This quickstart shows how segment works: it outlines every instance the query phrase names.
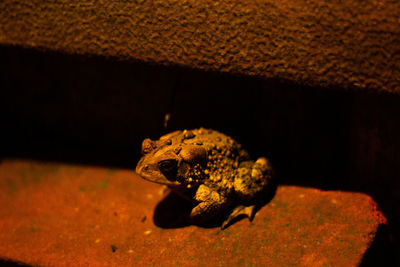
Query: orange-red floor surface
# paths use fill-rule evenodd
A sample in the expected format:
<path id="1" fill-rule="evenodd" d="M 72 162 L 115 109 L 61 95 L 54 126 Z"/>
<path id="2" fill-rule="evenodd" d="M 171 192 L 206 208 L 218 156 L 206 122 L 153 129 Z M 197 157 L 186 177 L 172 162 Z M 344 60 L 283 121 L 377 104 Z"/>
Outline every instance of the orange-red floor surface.
<path id="1" fill-rule="evenodd" d="M 143 180 L 131 170 L 125 170 L 10 159 L 4 159 L 0 164 L 0 259 L 42 266 L 290 266 L 357 266 L 373 240 L 378 227 L 386 221 L 371 197 L 361 193 L 326 191 L 295 186 L 280 186 L 271 202 L 260 209 L 251 223 L 246 218 L 221 231 L 219 227 L 203 227 L 183 224 L 171 227 L 179 213 L 180 203 L 163 200 L 167 196 L 161 186 Z"/>

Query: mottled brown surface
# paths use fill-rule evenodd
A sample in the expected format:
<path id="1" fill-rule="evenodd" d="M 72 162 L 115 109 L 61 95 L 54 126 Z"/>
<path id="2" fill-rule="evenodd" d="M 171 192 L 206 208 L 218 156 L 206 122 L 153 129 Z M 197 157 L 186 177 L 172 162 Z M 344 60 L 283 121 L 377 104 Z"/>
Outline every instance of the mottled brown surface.
<path id="1" fill-rule="evenodd" d="M 385 223 L 385 219 L 372 199 L 365 194 L 334 191 L 322 191 L 315 189 L 292 186 L 280 186 L 272 201 L 258 212 L 253 222 L 243 220 L 222 231 L 218 228 L 203 228 L 196 226 L 168 228 L 166 223 L 174 217 L 168 215 L 168 205 L 159 203 L 164 197 L 160 186 L 140 179 L 131 171 L 17 160 L 3 160 L 0 165 L 0 251 L 0 258 L 47 266 L 96 266 L 163 265 L 167 266 L 184 265 L 198 266 L 202 264 L 208 266 L 224 265 L 229 266 L 289 266 L 293 265 L 308 266 L 356 266 L 374 238 L 379 225 Z M 153 214 L 157 205 L 156 213 L 164 219 L 153 220 Z M 176 204 L 169 209 L 177 209 Z"/>
<path id="2" fill-rule="evenodd" d="M 71 53 L 100 55 L 166 64 L 176 64 L 202 69 L 253 75 L 262 77 L 283 79 L 312 85 L 351 88 L 363 88 L 400 93 L 400 1 L 355 1 L 334 2 L 326 1 L 265 1 L 248 0 L 244 1 L 107 1 L 59 1 L 55 2 L 22 0 L 18 1 L 6 0 L 0 2 L 0 43 L 56 50 Z"/>

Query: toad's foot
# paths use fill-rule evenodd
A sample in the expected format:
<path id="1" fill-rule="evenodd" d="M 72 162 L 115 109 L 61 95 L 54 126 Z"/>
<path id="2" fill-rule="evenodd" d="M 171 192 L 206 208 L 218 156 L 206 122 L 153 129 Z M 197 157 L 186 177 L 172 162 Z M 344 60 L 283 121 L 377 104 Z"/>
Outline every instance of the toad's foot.
<path id="1" fill-rule="evenodd" d="M 250 221 L 252 221 L 254 217 L 255 206 L 254 205 L 250 206 L 246 206 L 240 205 L 236 207 L 235 207 L 231 213 L 221 226 L 221 229 L 225 229 L 226 228 L 232 223 L 239 218 L 239 217 L 244 216 L 248 217 Z"/>

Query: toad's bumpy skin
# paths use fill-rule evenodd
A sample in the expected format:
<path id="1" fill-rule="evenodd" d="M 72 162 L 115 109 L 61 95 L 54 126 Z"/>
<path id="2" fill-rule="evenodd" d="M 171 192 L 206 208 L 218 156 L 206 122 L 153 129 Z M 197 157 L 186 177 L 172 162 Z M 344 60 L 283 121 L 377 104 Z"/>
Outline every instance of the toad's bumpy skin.
<path id="1" fill-rule="evenodd" d="M 163 136 L 157 141 L 145 139 L 142 145 L 142 157 L 136 167 L 136 172 L 146 180 L 166 185 L 184 198 L 194 201 L 195 205 L 191 212 L 190 217 L 193 223 L 200 223 L 213 218 L 222 212 L 230 211 L 230 214 L 221 227 L 225 228 L 232 220 L 241 215 L 245 215 L 252 219 L 254 212 L 254 201 L 271 187 L 272 169 L 268 160 L 262 157 L 255 162 L 250 160 L 248 153 L 232 138 L 214 130 L 200 128 L 193 130 L 176 131 Z"/>

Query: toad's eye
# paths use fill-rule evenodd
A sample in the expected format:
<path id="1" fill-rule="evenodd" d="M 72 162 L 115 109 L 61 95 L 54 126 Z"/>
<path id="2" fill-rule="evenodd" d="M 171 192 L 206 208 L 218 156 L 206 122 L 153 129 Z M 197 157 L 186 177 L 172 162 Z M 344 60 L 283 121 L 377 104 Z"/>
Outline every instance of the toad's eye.
<path id="1" fill-rule="evenodd" d="M 165 161 L 161 161 L 158 163 L 160 171 L 165 175 L 167 176 L 171 176 L 172 175 L 176 172 L 177 168 L 177 164 L 176 160 L 163 160 Z"/>

